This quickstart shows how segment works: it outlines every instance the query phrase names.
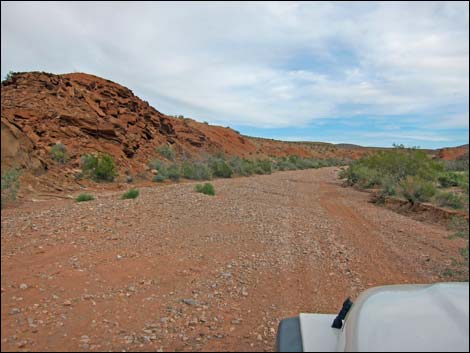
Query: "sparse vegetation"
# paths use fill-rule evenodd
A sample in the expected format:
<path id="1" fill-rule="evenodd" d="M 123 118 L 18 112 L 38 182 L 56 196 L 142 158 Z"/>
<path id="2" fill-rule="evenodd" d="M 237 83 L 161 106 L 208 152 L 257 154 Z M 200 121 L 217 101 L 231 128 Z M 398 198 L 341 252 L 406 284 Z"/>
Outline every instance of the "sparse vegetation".
<path id="1" fill-rule="evenodd" d="M 105 154 L 87 154 L 82 157 L 82 169 L 85 177 L 91 178 L 95 181 L 100 182 L 104 181 L 107 182 L 112 182 L 117 175 L 116 168 L 113 157 L 109 155 Z"/>
<path id="2" fill-rule="evenodd" d="M 121 199 L 134 199 L 138 197 L 139 195 L 139 191 L 136 189 L 130 189 L 122 195 Z"/>
<path id="3" fill-rule="evenodd" d="M 171 161 L 174 161 L 176 158 L 176 154 L 172 146 L 165 144 L 160 146 L 155 150 L 161 155 L 165 158 Z"/>
<path id="4" fill-rule="evenodd" d="M 440 185 L 445 188 L 447 187 L 458 186 L 465 182 L 465 175 L 461 173 L 455 172 L 445 172 L 440 175 L 439 174 L 438 180 Z"/>
<path id="5" fill-rule="evenodd" d="M 184 178 L 195 180 L 208 180 L 212 179 L 212 172 L 210 168 L 205 164 L 201 162 L 194 163 L 188 162 L 184 162 L 181 167 L 181 171 Z"/>
<path id="6" fill-rule="evenodd" d="M 421 178 L 412 176 L 408 176 L 399 183 L 399 187 L 404 198 L 413 204 L 419 202 L 423 202 L 430 201 L 432 197 L 436 194 L 436 189 L 432 183 Z"/>
<path id="7" fill-rule="evenodd" d="M 87 201 L 94 200 L 94 199 L 93 195 L 84 193 L 82 194 L 81 194 L 74 200 L 77 202 L 83 202 Z"/>
<path id="8" fill-rule="evenodd" d="M 453 192 L 441 192 L 443 191 L 436 193 L 435 199 L 436 203 L 440 206 L 445 207 L 450 207 L 456 209 L 462 209 L 464 206 L 464 201 L 461 195 L 459 195 Z"/>
<path id="9" fill-rule="evenodd" d="M 449 238 L 450 239 L 462 238 L 465 239 L 465 243 L 464 247 L 460 248 L 459 251 L 464 261 L 457 261 L 454 259 L 451 266 L 447 269 L 449 274 L 453 277 L 458 276 L 456 279 L 460 279 L 460 278 L 468 280 L 469 252 L 469 246 L 468 242 L 469 236 L 469 224 L 468 220 L 458 216 L 451 217 L 451 221 L 448 225 L 448 228 L 454 232 Z"/>
<path id="10" fill-rule="evenodd" d="M 3 208 L 8 202 L 16 200 L 18 190 L 20 186 L 19 181 L 20 171 L 16 169 L 10 169 L 2 173 L 1 180 L 1 208 Z"/>
<path id="11" fill-rule="evenodd" d="M 202 184 L 198 184 L 194 187 L 197 192 L 212 196 L 215 195 L 215 191 L 213 185 L 210 183 L 209 183 Z"/>
<path id="12" fill-rule="evenodd" d="M 456 160 L 444 161 L 443 162 L 443 163 L 445 170 L 450 171 L 462 171 L 464 172 L 469 170 L 469 156 L 467 153 L 467 155 L 463 157 Z"/>
<path id="13" fill-rule="evenodd" d="M 361 188 L 380 188 L 378 200 L 383 201 L 386 196 L 396 195 L 404 198 L 411 203 L 424 202 L 430 201 L 444 207 L 459 208 L 468 207 L 468 202 L 459 192 L 455 191 L 440 190 L 439 188 L 458 188 L 468 195 L 468 170 L 464 172 L 448 171 L 445 163 L 432 159 L 424 152 L 414 148 L 408 149 L 401 146 L 395 146 L 396 148 L 390 151 L 382 151 L 362 158 L 351 163 L 349 167 L 340 173 L 340 177 L 346 179 L 346 184 L 355 185 Z"/>
<path id="14" fill-rule="evenodd" d="M 168 167 L 167 172 L 168 178 L 169 178 L 173 181 L 179 181 L 179 180 L 181 176 L 181 170 L 179 166 L 175 163 Z"/>
<path id="15" fill-rule="evenodd" d="M 224 159 L 217 157 L 213 158 L 209 161 L 209 165 L 211 169 L 214 176 L 219 177 L 226 178 L 230 178 L 234 172 Z"/>
<path id="16" fill-rule="evenodd" d="M 317 168 L 325 166 L 340 165 L 344 165 L 343 161 L 333 159 L 323 160 L 312 158 L 302 158 L 295 156 L 286 157 L 277 159 L 273 157 L 266 159 L 245 159 L 238 157 L 233 157 L 226 159 L 225 154 L 221 151 L 212 155 L 206 155 L 203 160 L 197 161 L 191 161 L 191 159 L 183 154 L 180 162 L 175 162 L 170 165 L 163 161 L 158 159 L 154 159 L 148 163 L 149 170 L 158 170 L 158 175 L 153 177 L 153 181 L 161 182 L 169 178 L 177 182 L 182 177 L 192 180 L 210 180 L 214 177 L 229 178 L 234 175 L 241 176 L 248 176 L 256 174 L 270 174 L 277 170 L 290 170 L 312 168 Z"/>
<path id="17" fill-rule="evenodd" d="M 148 163 L 150 169 L 152 170 L 156 170 L 160 173 L 166 173 L 167 169 L 166 165 L 163 161 L 156 159 L 155 159 Z"/>
<path id="18" fill-rule="evenodd" d="M 427 182 L 435 182 L 438 176 L 443 170 L 443 166 L 437 162 L 428 157 L 425 152 L 414 149 L 405 149 L 400 147 L 390 151 L 381 151 L 352 162 L 348 169 L 343 172 L 341 176 L 344 177 L 349 185 L 357 185 L 363 187 L 381 186 L 382 180 L 385 176 L 397 184 L 403 181 L 408 177 L 415 177 Z"/>
<path id="19" fill-rule="evenodd" d="M 450 239 L 457 238 L 463 238 L 468 240 L 469 238 L 469 222 L 463 218 L 462 217 L 454 216 L 451 220 L 449 227 L 451 230 L 455 232 L 450 237 Z"/>
<path id="20" fill-rule="evenodd" d="M 65 164 L 69 159 L 66 149 L 66 147 L 61 143 L 56 143 L 51 149 L 50 154 L 51 152 L 51 158 L 55 161 L 62 164 Z"/>
<path id="21" fill-rule="evenodd" d="M 152 180 L 155 182 L 161 182 L 165 181 L 168 177 L 166 175 L 162 174 L 158 174 L 154 176 Z"/>

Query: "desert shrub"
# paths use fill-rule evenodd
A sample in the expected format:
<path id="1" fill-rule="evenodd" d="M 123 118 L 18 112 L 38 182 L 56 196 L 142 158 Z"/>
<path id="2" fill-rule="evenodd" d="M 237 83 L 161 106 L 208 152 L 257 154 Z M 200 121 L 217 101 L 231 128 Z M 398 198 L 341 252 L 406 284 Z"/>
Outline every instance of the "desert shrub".
<path id="1" fill-rule="evenodd" d="M 468 171 L 469 169 L 469 157 L 467 153 L 467 155 L 461 158 L 456 160 L 452 160 L 448 161 L 444 160 L 442 162 L 446 171 Z"/>
<path id="2" fill-rule="evenodd" d="M 407 200 L 413 203 L 424 201 L 429 201 L 436 192 L 434 185 L 444 169 L 441 163 L 433 160 L 424 152 L 414 149 L 407 149 L 400 146 L 390 151 L 381 151 L 371 155 L 366 156 L 358 160 L 351 162 L 348 168 L 340 172 L 340 177 L 345 178 L 348 185 L 356 185 L 362 188 L 370 188 L 377 187 L 381 189 L 379 193 L 379 200 L 384 198 L 387 194 L 400 192 Z"/>
<path id="3" fill-rule="evenodd" d="M 297 168 L 297 166 L 289 160 L 284 158 L 282 159 L 277 161 L 276 165 L 276 169 L 281 170 L 279 171 L 292 170 L 296 170 Z"/>
<path id="4" fill-rule="evenodd" d="M 196 180 L 208 180 L 212 179 L 212 174 L 211 170 L 208 165 L 205 164 L 201 162 L 199 163 L 195 163 L 193 166 L 193 179 Z"/>
<path id="5" fill-rule="evenodd" d="M 260 175 L 264 174 L 264 171 L 263 170 L 259 165 L 255 164 L 255 166 L 254 173 Z"/>
<path id="6" fill-rule="evenodd" d="M 344 170 L 340 173 L 340 176 L 345 177 L 348 184 L 351 185 L 356 185 L 363 188 L 371 188 L 380 185 L 383 175 L 380 171 L 368 167 L 360 164 L 352 164 L 348 169 Z"/>
<path id="7" fill-rule="evenodd" d="M 257 163 L 257 167 L 263 172 L 260 174 L 271 174 L 272 170 L 272 163 L 271 161 L 266 159 L 267 160 L 258 160 Z"/>
<path id="8" fill-rule="evenodd" d="M 194 169 L 194 164 L 190 162 L 184 162 L 181 166 L 181 172 L 182 176 L 188 179 L 194 179 L 195 172 Z"/>
<path id="9" fill-rule="evenodd" d="M 297 155 L 292 155 L 288 157 L 284 157 L 277 159 L 273 167 L 278 170 L 284 171 L 285 170 L 298 170 L 311 169 L 332 166 L 339 166 L 347 164 L 343 160 L 335 159 L 319 159 L 311 157 L 310 158 L 295 156 Z"/>
<path id="10" fill-rule="evenodd" d="M 458 238 L 463 238 L 467 240 L 469 239 L 469 221 L 462 217 L 458 216 L 453 216 L 448 224 L 448 228 L 454 232 L 449 238 L 449 239 Z"/>
<path id="11" fill-rule="evenodd" d="M 160 146 L 155 150 L 159 153 L 165 158 L 171 161 L 174 161 L 176 157 L 176 154 L 172 146 L 164 144 Z"/>
<path id="12" fill-rule="evenodd" d="M 149 168 L 152 169 L 158 170 L 160 172 L 161 170 L 166 169 L 166 166 L 164 162 L 158 159 L 154 159 L 148 163 Z"/>
<path id="13" fill-rule="evenodd" d="M 139 195 L 139 191 L 136 189 L 130 189 L 121 196 L 121 199 L 134 199 L 138 197 Z"/>
<path id="14" fill-rule="evenodd" d="M 113 157 L 109 155 L 105 154 L 100 154 L 96 155 L 92 154 L 87 154 L 82 157 L 82 169 L 85 176 L 90 178 L 96 181 L 105 181 L 112 182 L 117 175 L 116 168 Z"/>
<path id="15" fill-rule="evenodd" d="M 213 185 L 210 183 L 205 183 L 204 185 L 200 184 L 198 184 L 195 186 L 195 190 L 198 192 L 208 195 L 212 195 L 211 196 L 215 195 L 215 191 Z"/>
<path id="16" fill-rule="evenodd" d="M 19 181 L 20 171 L 16 169 L 10 169 L 2 173 L 1 180 L 1 205 L 2 209 L 9 201 L 15 201 L 20 186 Z"/>
<path id="17" fill-rule="evenodd" d="M 377 201 L 379 203 L 383 203 L 387 197 L 396 195 L 397 191 L 397 186 L 393 180 L 391 178 L 387 177 L 383 177 L 380 182 L 381 186 L 382 186 L 377 196 L 378 196 Z"/>
<path id="18" fill-rule="evenodd" d="M 294 165 L 295 165 L 295 169 L 303 169 L 303 164 L 301 160 L 301 157 L 294 155 L 292 155 L 287 158 L 287 161 Z"/>
<path id="19" fill-rule="evenodd" d="M 229 178 L 233 175 L 233 171 L 226 161 L 220 158 L 213 158 L 209 161 L 209 165 L 211 169 L 214 176 L 219 177 L 225 178 Z"/>
<path id="20" fill-rule="evenodd" d="M 167 172 L 168 178 L 169 178 L 173 181 L 179 181 L 181 175 L 181 171 L 179 166 L 177 164 L 173 164 L 168 167 Z"/>
<path id="21" fill-rule="evenodd" d="M 445 172 L 441 174 L 438 177 L 439 184 L 443 187 L 447 187 L 458 186 L 462 181 L 464 177 L 463 175 L 455 172 Z"/>
<path id="22" fill-rule="evenodd" d="M 469 194 L 469 172 L 467 171 L 464 175 L 462 179 L 461 179 L 459 183 L 459 187 L 467 194 L 467 198 Z"/>
<path id="23" fill-rule="evenodd" d="M 155 182 L 162 182 L 166 180 L 168 178 L 167 175 L 163 174 L 162 174 L 158 173 L 160 174 L 155 175 L 152 180 Z"/>
<path id="24" fill-rule="evenodd" d="M 243 175 L 241 174 L 242 170 L 242 158 L 235 156 L 236 157 L 231 157 L 228 161 L 228 163 L 234 174 L 239 175 Z"/>
<path id="25" fill-rule="evenodd" d="M 432 160 L 425 152 L 413 149 L 396 148 L 390 151 L 381 151 L 352 162 L 346 175 L 349 183 L 354 184 L 361 182 L 366 185 L 369 184 L 363 179 L 369 177 L 374 178 L 378 175 L 388 176 L 399 182 L 410 176 L 414 177 L 418 177 L 423 180 L 430 181 L 435 181 L 443 169 L 442 165 L 438 162 Z M 372 172 L 367 171 L 366 169 L 372 170 Z"/>
<path id="26" fill-rule="evenodd" d="M 255 163 L 252 161 L 247 159 L 243 159 L 241 162 L 240 168 L 240 172 L 239 174 L 243 176 L 249 176 L 254 174 L 255 170 Z"/>
<path id="27" fill-rule="evenodd" d="M 181 172 L 183 176 L 183 177 L 194 180 L 210 180 L 212 177 L 212 173 L 209 167 L 205 164 L 201 162 L 194 163 L 188 162 L 184 162 L 181 167 Z"/>
<path id="28" fill-rule="evenodd" d="M 51 158 L 55 161 L 59 163 L 63 164 L 67 162 L 69 158 L 67 154 L 66 147 L 61 143 L 56 143 L 51 149 L 50 154 L 51 152 Z"/>
<path id="29" fill-rule="evenodd" d="M 94 199 L 93 195 L 84 193 L 82 194 L 81 194 L 74 200 L 77 202 L 83 202 L 87 201 L 94 200 Z"/>
<path id="30" fill-rule="evenodd" d="M 414 204 L 418 202 L 423 202 L 428 201 L 436 194 L 436 190 L 433 184 L 418 177 L 407 176 L 406 178 L 399 183 L 400 188 L 401 192 L 405 199 Z"/>
<path id="31" fill-rule="evenodd" d="M 436 194 L 435 199 L 436 203 L 440 206 L 445 207 L 450 207 L 456 209 L 460 209 L 464 207 L 464 201 L 462 197 L 462 196 L 452 192 L 440 192 Z"/>

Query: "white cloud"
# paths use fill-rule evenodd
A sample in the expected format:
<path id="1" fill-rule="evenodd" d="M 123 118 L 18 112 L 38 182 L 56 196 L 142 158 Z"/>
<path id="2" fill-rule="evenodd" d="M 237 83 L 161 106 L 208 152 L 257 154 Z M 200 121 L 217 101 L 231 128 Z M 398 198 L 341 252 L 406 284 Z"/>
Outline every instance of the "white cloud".
<path id="1" fill-rule="evenodd" d="M 182 114 L 215 123 L 268 127 L 304 126 L 316 119 L 361 115 L 423 114 L 430 111 L 437 112 L 443 107 L 468 108 L 469 82 L 468 3 L 209 3 L 24 3 L 2 2 L 2 77 L 10 70 L 22 71 L 37 70 L 60 73 L 78 70 L 100 75 L 127 86 L 158 109 L 169 114 Z M 466 127 L 456 118 L 457 126 Z"/>

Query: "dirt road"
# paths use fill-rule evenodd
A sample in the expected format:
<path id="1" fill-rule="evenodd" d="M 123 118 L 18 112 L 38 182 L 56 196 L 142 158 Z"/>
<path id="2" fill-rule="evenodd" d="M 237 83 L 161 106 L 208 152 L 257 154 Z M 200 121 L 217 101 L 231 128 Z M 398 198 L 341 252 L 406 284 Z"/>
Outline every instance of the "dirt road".
<path id="1" fill-rule="evenodd" d="M 194 183 L 163 185 L 140 189 L 141 195 L 135 200 L 119 200 L 120 193 L 100 195 L 94 201 L 77 204 L 71 200 L 28 203 L 16 208 L 2 210 L 1 259 L 2 350 L 46 350 L 85 351 L 90 350 L 185 351 L 210 350 L 273 351 L 278 320 L 305 312 L 337 312 L 345 298 L 372 286 L 413 282 L 428 283 L 447 280 L 439 275 L 455 259 L 460 260 L 459 248 L 465 245 L 463 239 L 448 239 L 449 233 L 443 227 L 419 222 L 368 202 L 369 194 L 342 187 L 336 176 L 336 167 L 314 170 L 280 172 L 270 175 L 212 181 L 218 194 L 214 197 L 193 192 Z"/>

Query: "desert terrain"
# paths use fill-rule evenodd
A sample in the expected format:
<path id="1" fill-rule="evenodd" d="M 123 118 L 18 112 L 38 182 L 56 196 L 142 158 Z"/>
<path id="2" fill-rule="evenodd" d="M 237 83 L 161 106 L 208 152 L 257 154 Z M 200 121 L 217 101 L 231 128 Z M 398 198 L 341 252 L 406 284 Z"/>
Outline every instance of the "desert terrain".
<path id="1" fill-rule="evenodd" d="M 209 196 L 194 192 L 194 182 L 140 188 L 141 195 L 136 200 L 121 200 L 117 191 L 104 191 L 96 195 L 96 200 L 80 203 L 65 199 L 23 203 L 2 210 L 1 267 L 1 349 L 27 351 L 273 351 L 279 320 L 305 312 L 336 313 L 347 296 L 354 298 L 363 290 L 378 285 L 408 283 L 430 283 L 450 280 L 442 274 L 452 261 L 461 261 L 459 249 L 466 244 L 463 238 L 450 238 L 450 231 L 441 225 L 414 220 L 370 202 L 370 194 L 344 187 L 337 176 L 339 167 L 279 172 L 269 175 L 213 180 L 217 195 Z"/>

